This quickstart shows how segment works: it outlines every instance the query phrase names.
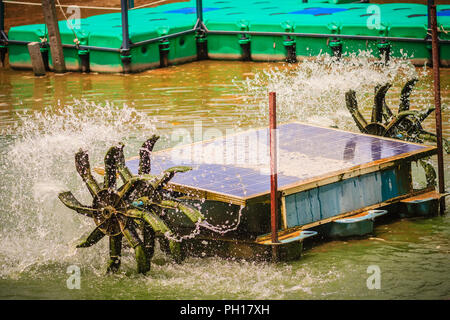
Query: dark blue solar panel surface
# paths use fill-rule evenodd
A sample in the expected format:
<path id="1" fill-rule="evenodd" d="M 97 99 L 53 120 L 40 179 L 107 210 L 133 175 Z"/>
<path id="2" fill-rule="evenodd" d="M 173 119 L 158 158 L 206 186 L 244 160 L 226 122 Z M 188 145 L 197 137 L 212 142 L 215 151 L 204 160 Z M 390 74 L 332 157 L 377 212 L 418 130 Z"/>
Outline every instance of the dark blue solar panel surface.
<path id="1" fill-rule="evenodd" d="M 157 174 L 166 169 L 178 165 L 188 165 L 194 169 L 184 173 L 179 173 L 173 178 L 172 182 L 194 188 L 236 197 L 249 197 L 270 191 L 270 173 L 257 168 L 267 166 L 269 162 L 267 146 L 268 142 L 268 128 L 249 131 L 202 143 L 186 145 L 165 151 L 155 152 L 152 157 L 152 174 Z M 426 147 L 401 141 L 381 139 L 377 137 L 358 134 L 296 123 L 291 123 L 278 126 L 279 154 L 297 153 L 313 159 L 319 156 L 326 169 L 327 161 L 341 161 L 343 169 L 391 157 L 425 148 Z M 318 176 L 317 172 L 310 172 L 300 177 L 278 173 L 278 188 Z M 138 170 L 138 159 L 127 161 L 127 165 L 135 175 Z M 292 163 L 292 166 L 301 166 L 303 163 Z M 259 151 L 263 156 L 255 156 Z"/>

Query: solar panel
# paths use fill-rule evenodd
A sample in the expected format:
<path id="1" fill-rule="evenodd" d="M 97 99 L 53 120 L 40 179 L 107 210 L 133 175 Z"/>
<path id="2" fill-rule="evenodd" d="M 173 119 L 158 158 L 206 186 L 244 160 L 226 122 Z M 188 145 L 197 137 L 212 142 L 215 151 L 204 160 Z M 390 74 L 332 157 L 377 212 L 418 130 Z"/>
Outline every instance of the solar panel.
<path id="1" fill-rule="evenodd" d="M 192 190 L 200 190 L 233 198 L 247 199 L 269 193 L 270 189 L 269 131 L 267 127 L 248 131 L 212 140 L 177 147 L 152 153 L 152 173 L 157 174 L 170 167 L 177 165 L 185 165 L 192 166 L 193 170 L 183 173 L 179 173 L 171 180 L 172 184 L 182 186 Z M 429 147 L 407 142 L 389 139 L 299 123 L 288 123 L 279 126 L 277 130 L 278 142 L 278 189 L 295 184 L 299 184 L 313 178 L 365 164 L 377 163 L 414 152 L 429 150 Z M 133 173 L 137 174 L 139 159 L 133 159 L 126 162 Z"/>

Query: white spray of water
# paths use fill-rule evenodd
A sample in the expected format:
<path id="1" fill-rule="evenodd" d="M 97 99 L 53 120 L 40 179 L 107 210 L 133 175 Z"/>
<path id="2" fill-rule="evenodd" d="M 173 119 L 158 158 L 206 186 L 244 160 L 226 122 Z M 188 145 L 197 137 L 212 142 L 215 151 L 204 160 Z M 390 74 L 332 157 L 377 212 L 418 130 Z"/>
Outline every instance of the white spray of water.
<path id="1" fill-rule="evenodd" d="M 0 265 L 0 277 L 17 275 L 35 265 L 57 262 L 83 261 L 98 266 L 105 262 L 99 258 L 98 250 L 74 250 L 76 242 L 94 227 L 91 219 L 78 215 L 62 205 L 57 197 L 59 192 L 71 190 L 78 199 L 86 204 L 91 204 L 92 199 L 81 179 L 75 171 L 74 154 L 81 148 L 89 151 L 91 166 L 102 164 L 104 155 L 108 148 L 120 141 L 130 142 L 133 148 L 133 138 L 140 144 L 155 131 L 155 120 L 146 115 L 126 106 L 117 107 L 109 103 L 101 106 L 85 101 L 75 101 L 73 105 L 65 106 L 58 110 L 46 109 L 40 112 L 19 114 L 19 121 L 12 127 L 6 129 L 3 135 L 8 135 L 14 139 L 0 155 L 0 174 L 2 181 L 0 188 Z M 107 253 L 106 247 L 100 249 Z"/>
<path id="2" fill-rule="evenodd" d="M 52 263 L 74 263 L 92 267 L 93 272 L 103 273 L 107 257 L 107 242 L 102 240 L 94 249 L 76 250 L 75 246 L 81 236 L 92 230 L 93 224 L 90 219 L 83 217 L 64 207 L 57 198 L 58 191 L 72 190 L 79 200 L 87 204 L 92 200 L 75 170 L 73 156 L 80 147 L 89 151 L 92 164 L 101 164 L 106 150 L 119 141 L 124 141 L 130 154 L 136 155 L 140 145 L 155 129 L 155 120 L 131 108 L 110 105 L 100 106 L 80 100 L 61 110 L 50 110 L 21 116 L 19 124 L 5 132 L 5 136 L 12 135 L 14 140 L 0 153 L 0 175 L 3 179 L 0 190 L 0 278 L 12 278 L 36 266 Z M 326 56 L 313 61 L 306 61 L 290 69 L 277 68 L 263 72 L 239 85 L 248 97 L 250 111 L 241 113 L 252 117 L 251 123 L 259 126 L 267 124 L 267 91 L 277 91 L 279 121 L 297 120 L 354 129 L 353 122 L 345 107 L 344 94 L 349 88 L 357 91 L 360 104 L 372 104 L 374 85 L 390 81 L 397 81 L 400 85 L 416 74 L 414 67 L 404 60 L 393 61 L 389 67 L 381 67 L 362 55 L 337 62 Z M 272 265 L 210 259 L 205 263 L 197 259 L 188 259 L 188 265 L 154 264 L 150 276 L 144 279 L 149 287 L 174 288 L 209 296 L 236 296 L 262 298 L 283 298 L 287 293 L 301 291 L 309 294 L 318 281 L 332 281 L 338 276 L 335 272 L 324 277 L 311 272 L 306 266 L 295 270 L 289 264 L 278 267 Z M 123 259 L 134 268 L 134 260 L 129 256 Z"/>
<path id="3" fill-rule="evenodd" d="M 401 88 L 407 80 L 418 76 L 416 69 L 408 60 L 400 59 L 394 59 L 387 66 L 381 65 L 379 61 L 373 60 L 367 52 L 362 52 L 344 59 L 338 60 L 326 54 L 312 60 L 306 60 L 293 66 L 277 67 L 259 72 L 252 78 L 248 78 L 239 84 L 246 96 L 248 104 L 247 108 L 257 110 L 247 110 L 241 115 L 251 118 L 247 120 L 260 125 L 266 125 L 268 117 L 268 92 L 273 91 L 277 93 L 277 116 L 279 122 L 283 122 L 295 120 L 325 126 L 333 126 L 345 129 L 353 130 L 357 129 L 345 105 L 345 92 L 351 89 L 356 91 L 359 104 L 362 108 L 373 105 L 374 88 L 377 84 L 396 83 Z"/>

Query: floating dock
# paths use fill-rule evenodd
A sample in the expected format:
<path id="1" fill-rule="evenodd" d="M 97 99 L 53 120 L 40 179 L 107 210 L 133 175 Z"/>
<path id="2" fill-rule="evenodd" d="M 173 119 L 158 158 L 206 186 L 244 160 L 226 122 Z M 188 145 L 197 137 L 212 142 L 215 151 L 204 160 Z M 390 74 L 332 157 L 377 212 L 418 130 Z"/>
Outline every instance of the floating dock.
<path id="1" fill-rule="evenodd" d="M 97 15 L 82 19 L 78 25 L 70 24 L 66 21 L 60 21 L 59 26 L 67 70 L 75 71 L 88 70 L 96 72 L 136 72 L 148 69 L 204 59 L 267 61 L 287 61 L 291 62 L 325 53 L 338 56 L 370 50 L 375 58 L 390 56 L 407 58 L 420 65 L 431 60 L 431 39 L 427 32 L 428 26 L 427 5 L 407 3 L 381 4 L 357 3 L 335 0 L 310 1 L 306 3 L 296 0 L 277 1 L 273 0 L 243 0 L 239 1 L 223 0 L 193 1 L 169 4 L 156 7 L 129 10 L 125 12 Z M 31 62 L 26 44 L 39 41 L 45 62 L 52 68 L 51 54 L 48 44 L 48 34 L 45 24 L 11 27 L 8 36 L 4 33 L 3 46 L 8 48 L 10 67 L 32 69 Z M 437 12 L 441 65 L 450 66 L 450 5 L 437 5 Z"/>
<path id="2" fill-rule="evenodd" d="M 373 221 L 377 216 L 404 211 L 414 215 L 414 208 L 409 205 L 417 199 L 435 200 L 440 196 L 430 188 L 413 190 L 411 167 L 412 162 L 436 154 L 436 147 L 293 122 L 278 126 L 278 192 L 281 205 L 278 214 L 281 222 L 278 232 L 281 259 L 298 258 L 301 253 L 303 240 L 317 234 L 326 237 L 355 236 L 365 235 L 373 231 Z M 175 192 L 200 210 L 213 230 L 203 229 L 195 238 L 184 240 L 184 244 L 194 252 L 206 252 L 230 257 L 251 258 L 269 258 L 273 244 L 270 240 L 270 187 L 269 128 L 251 130 L 220 138 L 177 147 L 152 153 L 152 174 L 157 174 L 172 166 L 185 165 L 192 167 L 191 171 L 177 174 L 166 188 L 171 192 Z M 193 230 L 192 223 L 178 218 L 173 219 L 179 229 Z M 139 158 L 132 158 L 125 163 L 133 173 L 137 174 Z"/>

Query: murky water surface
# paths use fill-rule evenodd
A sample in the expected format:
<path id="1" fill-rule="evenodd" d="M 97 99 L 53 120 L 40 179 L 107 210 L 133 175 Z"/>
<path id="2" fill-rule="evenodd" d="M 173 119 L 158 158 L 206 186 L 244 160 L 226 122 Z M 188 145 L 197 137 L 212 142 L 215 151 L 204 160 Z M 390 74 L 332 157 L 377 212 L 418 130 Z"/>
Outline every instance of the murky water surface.
<path id="1" fill-rule="evenodd" d="M 201 140 L 209 129 L 214 128 L 225 134 L 227 130 L 238 130 L 267 125 L 267 91 L 277 91 L 280 122 L 294 120 L 358 131 L 345 107 L 344 93 L 349 89 L 356 90 L 359 103 L 368 119 L 373 98 L 373 89 L 376 84 L 390 81 L 394 84 L 387 97 L 387 103 L 394 109 L 398 106 L 401 87 L 409 78 L 416 76 L 420 80 L 412 96 L 412 108 L 425 108 L 433 104 L 432 77 L 430 69 L 413 67 L 406 62 L 398 61 L 387 68 L 381 68 L 363 58 L 355 58 L 345 62 L 332 64 L 323 59 L 289 66 L 281 63 L 198 62 L 130 75 L 79 74 L 71 73 L 34 78 L 29 71 L 0 70 L 0 201 L 0 299 L 306 299 L 450 299 L 450 211 L 440 217 L 396 220 L 376 227 L 375 234 L 364 239 L 328 242 L 307 247 L 301 260 L 278 264 L 191 258 L 181 265 L 173 264 L 157 249 L 150 272 L 146 277 L 135 273 L 135 263 L 131 251 L 126 251 L 121 271 L 115 275 L 104 275 L 108 255 L 106 240 L 91 248 L 75 250 L 76 242 L 92 229 L 92 221 L 76 214 L 62 205 L 57 198 L 58 191 L 72 190 L 79 199 L 89 204 L 90 196 L 76 173 L 73 163 L 73 154 L 81 147 L 89 150 L 92 164 L 100 164 L 108 147 L 118 141 L 126 142 L 126 156 L 136 155 L 143 140 L 154 132 L 164 135 L 156 150 L 179 144 L 172 133 L 183 128 L 192 134 L 192 140 Z M 450 139 L 450 70 L 443 69 L 441 76 L 444 136 Z M 67 268 L 72 265 L 81 267 L 81 290 L 67 289 Z M 366 283 L 368 277 L 367 268 L 372 265 L 379 266 L 381 273 L 381 288 L 369 290 Z M 447 190 L 450 185 L 449 156 L 445 157 Z M 434 116 L 425 121 L 425 129 L 434 130 Z M 194 133 L 194 124 L 202 124 L 202 134 Z M 416 168 L 419 186 L 425 182 Z"/>

